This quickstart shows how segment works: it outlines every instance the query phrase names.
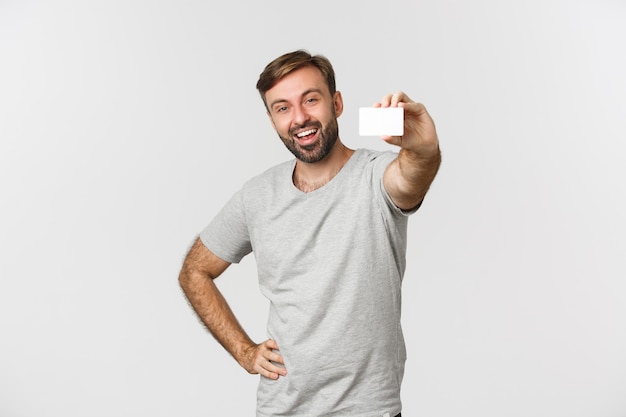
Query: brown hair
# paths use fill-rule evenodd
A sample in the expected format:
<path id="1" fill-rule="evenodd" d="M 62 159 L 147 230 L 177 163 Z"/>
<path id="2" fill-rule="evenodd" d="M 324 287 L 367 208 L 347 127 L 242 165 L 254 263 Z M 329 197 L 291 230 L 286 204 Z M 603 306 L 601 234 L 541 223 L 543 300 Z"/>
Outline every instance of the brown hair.
<path id="1" fill-rule="evenodd" d="M 335 77 L 333 68 L 329 60 L 325 57 L 321 55 L 311 55 L 307 50 L 298 50 L 293 52 L 287 53 L 277 58 L 268 64 L 260 75 L 256 87 L 260 94 L 267 109 L 266 96 L 266 92 L 270 89 L 284 77 L 294 71 L 304 67 L 311 66 L 319 69 L 325 79 L 330 92 L 331 96 L 336 92 Z"/>

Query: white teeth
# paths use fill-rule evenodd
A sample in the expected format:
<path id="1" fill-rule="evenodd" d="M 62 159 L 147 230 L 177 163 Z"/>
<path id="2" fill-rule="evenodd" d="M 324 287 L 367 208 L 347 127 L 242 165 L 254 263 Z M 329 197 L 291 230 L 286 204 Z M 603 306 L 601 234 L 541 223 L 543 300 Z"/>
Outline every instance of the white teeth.
<path id="1" fill-rule="evenodd" d="M 302 137 L 307 136 L 316 132 L 318 130 L 314 129 L 312 129 L 300 133 L 296 135 L 297 137 L 302 138 Z"/>

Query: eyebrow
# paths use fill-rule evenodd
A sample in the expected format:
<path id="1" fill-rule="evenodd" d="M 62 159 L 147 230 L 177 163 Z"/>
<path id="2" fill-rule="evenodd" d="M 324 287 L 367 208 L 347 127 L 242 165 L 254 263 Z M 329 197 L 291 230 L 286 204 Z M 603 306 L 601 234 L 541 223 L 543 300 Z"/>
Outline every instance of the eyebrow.
<path id="1" fill-rule="evenodd" d="M 322 90 L 318 88 L 311 88 L 309 89 L 304 91 L 301 95 L 301 97 L 305 97 L 307 95 L 311 93 L 315 93 L 322 94 Z M 270 103 L 270 108 L 272 108 L 277 104 L 287 102 L 289 101 L 286 99 L 277 99 Z"/>

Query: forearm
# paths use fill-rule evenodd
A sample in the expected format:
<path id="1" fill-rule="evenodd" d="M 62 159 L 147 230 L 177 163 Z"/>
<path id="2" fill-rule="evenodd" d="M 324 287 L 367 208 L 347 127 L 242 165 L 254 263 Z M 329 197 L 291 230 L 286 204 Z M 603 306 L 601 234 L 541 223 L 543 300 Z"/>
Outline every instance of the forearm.
<path id="1" fill-rule="evenodd" d="M 403 209 L 408 210 L 417 206 L 424 198 L 439 169 L 441 162 L 441 154 L 437 144 L 426 149 L 421 149 L 417 151 L 406 149 L 401 149 L 397 158 L 388 168 L 388 175 L 385 176 L 385 186 L 397 206 Z"/>
<path id="2" fill-rule="evenodd" d="M 244 352 L 255 345 L 243 329 L 211 277 L 204 276 L 198 272 L 182 270 L 179 280 L 181 286 L 192 307 L 204 325 L 220 344 L 243 366 Z"/>

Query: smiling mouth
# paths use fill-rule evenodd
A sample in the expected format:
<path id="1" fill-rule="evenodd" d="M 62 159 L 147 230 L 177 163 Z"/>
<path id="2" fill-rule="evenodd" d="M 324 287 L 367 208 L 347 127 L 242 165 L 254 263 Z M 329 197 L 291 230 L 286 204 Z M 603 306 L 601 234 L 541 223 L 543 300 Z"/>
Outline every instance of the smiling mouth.
<path id="1" fill-rule="evenodd" d="M 295 135 L 298 139 L 303 139 L 309 136 L 315 135 L 317 133 L 318 129 L 314 128 L 313 129 L 309 129 L 301 132 Z"/>

